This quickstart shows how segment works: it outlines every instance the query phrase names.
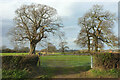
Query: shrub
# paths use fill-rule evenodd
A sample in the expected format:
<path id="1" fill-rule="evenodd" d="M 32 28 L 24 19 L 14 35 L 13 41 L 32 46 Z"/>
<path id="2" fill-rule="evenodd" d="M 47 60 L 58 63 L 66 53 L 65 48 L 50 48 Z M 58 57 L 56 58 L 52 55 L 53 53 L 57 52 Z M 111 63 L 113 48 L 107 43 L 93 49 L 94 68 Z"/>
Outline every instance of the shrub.
<path id="1" fill-rule="evenodd" d="M 94 55 L 95 61 L 94 62 L 94 66 L 97 67 L 105 69 L 119 68 L 120 68 L 120 64 L 119 66 L 120 62 L 120 59 L 119 61 L 120 57 L 120 54 L 118 53 L 97 53 L 95 54 Z"/>
<path id="2" fill-rule="evenodd" d="M 34 55 L 28 55 L 24 56 L 1 56 L 2 58 L 2 68 L 5 69 L 23 69 L 27 67 L 27 68 L 31 66 L 37 66 L 38 58 L 39 60 L 38 56 Z"/>

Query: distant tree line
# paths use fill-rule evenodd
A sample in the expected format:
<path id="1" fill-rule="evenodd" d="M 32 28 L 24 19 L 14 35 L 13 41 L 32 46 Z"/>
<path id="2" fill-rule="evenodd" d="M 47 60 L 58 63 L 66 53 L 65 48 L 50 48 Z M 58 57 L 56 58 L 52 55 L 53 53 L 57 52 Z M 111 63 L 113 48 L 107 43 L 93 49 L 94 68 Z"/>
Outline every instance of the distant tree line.
<path id="1" fill-rule="evenodd" d="M 22 47 L 18 49 L 19 48 L 15 49 L 17 48 L 12 49 L 5 47 L 7 46 L 3 46 L 0 48 L 0 52 L 5 53 L 28 53 L 30 49 L 28 48 L 30 47 Z"/>
<path id="2" fill-rule="evenodd" d="M 44 52 L 49 53 L 47 52 L 51 53 L 56 52 L 60 52 L 64 53 L 65 52 L 69 52 L 67 51 L 68 47 L 67 45 L 66 47 L 67 43 L 68 42 L 61 42 L 59 45 L 60 48 L 58 49 L 57 50 L 56 46 L 49 42 L 47 44 L 47 48 L 40 50 L 40 52 Z"/>

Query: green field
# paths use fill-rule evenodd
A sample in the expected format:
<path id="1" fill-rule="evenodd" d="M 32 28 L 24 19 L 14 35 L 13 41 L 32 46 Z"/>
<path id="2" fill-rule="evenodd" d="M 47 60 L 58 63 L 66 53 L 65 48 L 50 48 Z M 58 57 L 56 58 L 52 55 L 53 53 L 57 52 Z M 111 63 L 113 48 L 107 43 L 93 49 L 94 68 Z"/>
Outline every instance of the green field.
<path id="1" fill-rule="evenodd" d="M 12 56 L 17 55 L 28 55 L 30 53 L 0 53 L 0 55 L 5 56 L 14 55 Z"/>
<path id="2" fill-rule="evenodd" d="M 0 53 L 0 55 L 4 56 L 13 55 L 13 56 L 16 55 L 28 55 L 30 53 Z M 50 53 L 55 55 L 58 54 L 62 54 L 60 53 Z"/>
<path id="3" fill-rule="evenodd" d="M 46 67 L 71 67 L 84 66 L 90 66 L 90 56 L 85 56 L 71 55 L 61 55 L 57 56 L 42 56 L 40 57 L 41 65 L 41 66 Z"/>
<path id="4" fill-rule="evenodd" d="M 40 74 L 45 76 L 46 75 L 48 77 L 55 77 L 59 75 L 65 75 L 74 74 L 82 72 L 87 71 L 90 69 L 90 56 L 85 56 L 71 55 L 59 55 L 55 56 L 42 56 L 40 57 L 41 65 L 40 67 L 42 71 L 41 70 L 42 74 Z"/>

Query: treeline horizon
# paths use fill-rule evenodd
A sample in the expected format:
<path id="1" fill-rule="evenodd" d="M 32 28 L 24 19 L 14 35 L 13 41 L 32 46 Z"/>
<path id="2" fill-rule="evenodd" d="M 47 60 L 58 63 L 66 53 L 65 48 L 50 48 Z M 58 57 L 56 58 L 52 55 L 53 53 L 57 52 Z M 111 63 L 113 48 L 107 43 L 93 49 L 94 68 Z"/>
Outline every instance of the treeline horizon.
<path id="1" fill-rule="evenodd" d="M 2 47 L 4 48 L 0 48 L 0 53 L 29 53 L 30 48 L 28 47 L 22 47 L 18 49 L 12 48 L 14 49 L 11 49 L 6 47 Z M 56 49 L 56 47 L 53 51 L 53 49 L 49 49 L 45 48 L 46 49 L 36 50 L 37 53 L 41 52 L 54 53 L 58 52 L 62 53 L 63 52 L 59 49 Z M 66 52 L 77 53 L 82 53 L 80 52 L 84 53 L 87 53 L 88 52 L 87 49 L 75 49 L 77 50 L 73 49 L 71 49 L 63 51 L 66 53 Z M 104 50 L 99 50 L 99 52 L 104 51 L 112 51 L 110 50 L 114 51 L 118 51 L 118 49 L 106 49 L 108 50 L 102 49 Z M 93 51 L 94 53 L 94 50 Z"/>
<path id="2" fill-rule="evenodd" d="M 0 53 L 29 53 L 29 51 L 28 47 L 24 47 L 28 50 L 22 49 L 17 50 L 8 48 L 4 49 L 0 49 Z M 54 51 L 56 52 L 44 51 L 50 53 L 61 52 L 62 54 L 62 51 L 58 50 Z M 79 50 L 65 50 L 65 52 L 72 52 L 77 51 Z M 36 52 L 41 52 L 41 50 L 36 50 Z"/>

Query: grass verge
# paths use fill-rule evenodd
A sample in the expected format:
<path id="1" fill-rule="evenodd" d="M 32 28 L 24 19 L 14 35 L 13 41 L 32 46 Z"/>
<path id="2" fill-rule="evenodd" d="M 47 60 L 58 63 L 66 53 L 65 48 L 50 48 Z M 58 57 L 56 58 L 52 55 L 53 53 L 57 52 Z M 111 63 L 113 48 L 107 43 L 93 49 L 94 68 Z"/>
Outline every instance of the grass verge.
<path id="1" fill-rule="evenodd" d="M 120 70 L 116 69 L 105 70 L 99 69 L 91 69 L 90 72 L 91 73 L 93 77 L 102 78 L 119 78 L 120 76 Z"/>
<path id="2" fill-rule="evenodd" d="M 2 70 L 2 78 L 26 78 L 28 76 L 28 72 L 25 70 L 19 70 L 16 69 L 12 70 Z"/>

